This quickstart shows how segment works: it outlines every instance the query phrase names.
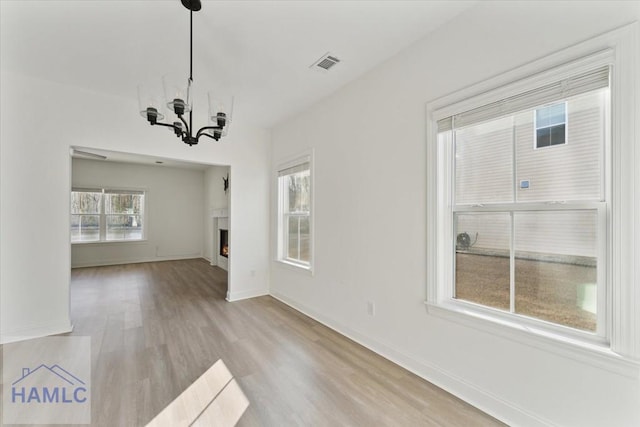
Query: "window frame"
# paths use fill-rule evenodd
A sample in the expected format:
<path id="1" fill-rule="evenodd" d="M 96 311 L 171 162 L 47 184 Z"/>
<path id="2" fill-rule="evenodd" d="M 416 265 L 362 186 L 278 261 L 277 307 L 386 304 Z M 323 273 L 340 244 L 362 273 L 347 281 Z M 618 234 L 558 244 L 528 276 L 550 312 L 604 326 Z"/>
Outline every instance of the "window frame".
<path id="1" fill-rule="evenodd" d="M 469 201 L 459 202 L 456 198 L 457 187 L 456 180 L 458 169 L 458 151 L 457 140 L 450 135 L 447 142 L 441 141 L 437 134 L 437 144 L 448 144 L 440 160 L 447 168 L 443 168 L 438 176 L 443 197 L 449 218 L 441 223 L 442 229 L 451 230 L 451 241 L 445 252 L 440 252 L 439 256 L 443 257 L 442 253 L 451 254 L 452 259 L 443 261 L 450 269 L 442 275 L 446 284 L 442 292 L 444 298 L 451 298 L 450 303 L 470 311 L 477 310 L 488 313 L 499 309 L 456 298 L 457 289 L 456 276 L 456 236 L 461 230 L 457 229 L 457 217 L 461 215 L 504 214 L 509 216 L 510 228 L 507 248 L 510 260 L 510 286 L 509 309 L 494 313 L 497 319 L 519 321 L 561 335 L 599 344 L 608 344 L 609 325 L 607 299 L 608 280 L 607 233 L 607 225 L 608 196 L 610 192 L 606 190 L 607 174 L 610 169 L 606 168 L 604 158 L 601 161 L 599 173 L 602 178 L 598 194 L 591 199 L 558 200 L 554 198 L 538 201 L 519 201 L 517 195 L 520 184 L 517 179 L 515 159 L 517 147 L 516 140 L 512 141 L 513 159 L 511 174 L 511 201 Z M 562 212 L 595 212 L 597 216 L 595 230 L 598 237 L 596 254 L 597 266 L 597 293 L 596 330 L 592 332 L 573 328 L 569 326 L 526 315 L 518 312 L 515 306 L 517 284 L 514 275 L 516 252 L 515 240 L 517 224 L 515 218 L 521 213 Z M 514 118 L 520 114 L 533 114 L 533 135 L 538 134 L 535 120 L 536 112 L 542 107 L 529 107 L 529 108 L 467 126 L 482 126 L 494 121 L 505 120 L 515 123 Z M 564 114 L 565 135 L 568 129 L 567 104 L 575 95 L 561 100 L 550 102 L 544 106 L 564 104 Z M 603 120 L 603 152 L 610 144 L 609 138 L 610 132 L 608 120 Z M 582 72 L 590 71 L 594 64 L 586 64 Z M 609 112 L 610 99 L 606 99 L 605 113 Z M 565 145 L 559 144 L 542 148 L 547 148 Z M 565 75 L 561 78 L 571 78 L 573 75 Z M 591 91 L 577 96 L 587 95 Z"/>
<path id="2" fill-rule="evenodd" d="M 78 214 L 70 213 L 70 217 L 77 215 L 95 215 L 99 216 L 99 239 L 87 241 L 75 241 L 71 239 L 71 228 L 70 231 L 70 241 L 72 245 L 97 244 L 132 243 L 137 243 L 147 241 L 147 198 L 148 192 L 146 189 L 134 188 L 123 188 L 119 187 L 115 188 L 109 187 L 87 186 L 71 187 L 71 193 L 76 192 L 92 192 L 101 193 L 100 210 L 99 214 Z M 142 224 L 141 237 L 138 239 L 107 239 L 107 218 L 115 216 L 124 216 L 130 214 L 107 214 L 105 205 L 107 194 L 137 194 L 141 194 L 143 198 L 141 217 L 142 217 Z"/>
<path id="3" fill-rule="evenodd" d="M 276 197 L 277 201 L 276 214 L 277 212 L 276 235 L 276 261 L 285 266 L 292 267 L 296 270 L 301 271 L 305 271 L 313 274 L 314 258 L 314 181 L 313 151 L 306 151 L 279 163 L 275 169 Z M 280 173 L 286 170 L 302 166 L 308 163 L 310 180 L 309 211 L 307 214 L 286 212 L 285 205 L 287 198 L 283 191 L 283 181 Z M 309 262 L 302 261 L 288 256 L 288 219 L 292 217 L 308 217 L 309 221 Z"/>
<path id="4" fill-rule="evenodd" d="M 427 104 L 427 295 L 425 302 L 428 314 L 439 316 L 458 323 L 629 376 L 637 377 L 640 372 L 640 326 L 633 321 L 640 315 L 640 269 L 635 268 L 634 256 L 640 255 L 640 233 L 633 234 L 633 224 L 640 216 L 640 175 L 637 171 L 640 150 L 634 151 L 634 145 L 639 146 L 636 111 L 640 109 L 637 96 L 635 53 L 637 49 L 638 24 L 632 24 L 596 38 L 571 47 L 438 99 Z M 452 267 L 443 254 L 452 253 L 452 220 L 447 220 L 448 199 L 443 187 L 450 186 L 451 164 L 445 163 L 451 154 L 440 148 L 437 142 L 437 120 L 506 98 L 515 94 L 575 75 L 597 65 L 611 65 L 611 136 L 603 158 L 605 173 L 603 190 L 607 191 L 611 206 L 606 208 L 605 225 L 607 229 L 606 258 L 608 262 L 606 303 L 608 322 L 604 339 L 590 339 L 567 328 L 545 327 L 542 321 L 503 315 L 495 310 L 459 301 L 452 301 L 447 283 Z"/>
<path id="5" fill-rule="evenodd" d="M 547 148 L 558 147 L 564 146 L 568 144 L 568 131 L 569 125 L 568 121 L 569 117 L 568 110 L 568 103 L 566 100 L 563 102 L 555 102 L 551 104 L 540 107 L 533 110 L 533 130 L 534 128 L 533 140 L 534 150 L 547 149 Z M 562 123 L 564 126 L 564 142 L 561 144 L 551 144 L 548 146 L 538 146 L 538 129 L 544 129 L 551 128 L 560 124 L 548 126 L 538 127 L 537 124 L 537 111 L 543 108 L 546 108 L 560 103 L 564 103 L 564 120 Z"/>

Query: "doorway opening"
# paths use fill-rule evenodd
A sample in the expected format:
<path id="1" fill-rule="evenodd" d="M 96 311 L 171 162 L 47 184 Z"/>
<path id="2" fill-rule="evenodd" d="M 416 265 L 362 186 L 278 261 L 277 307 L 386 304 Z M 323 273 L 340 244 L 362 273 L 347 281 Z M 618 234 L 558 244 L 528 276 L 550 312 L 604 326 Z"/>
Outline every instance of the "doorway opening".
<path id="1" fill-rule="evenodd" d="M 73 239 L 73 222 L 70 230 L 71 268 L 134 264 L 139 263 L 204 258 L 213 269 L 220 269 L 218 277 L 227 277 L 225 295 L 229 295 L 229 271 L 230 229 L 228 216 L 230 200 L 229 178 L 231 166 L 200 163 L 82 147 L 72 147 L 70 151 L 71 161 L 71 190 L 72 197 L 87 193 L 92 195 L 92 204 L 74 203 L 70 208 L 70 218 L 75 219 L 91 220 L 92 229 L 99 238 L 90 241 Z M 134 229 L 140 234 L 139 238 L 114 239 L 112 231 L 117 224 L 120 228 Z M 111 203 L 114 194 L 123 195 L 117 200 L 144 196 L 143 206 Z M 211 219 L 214 212 L 226 211 L 226 222 L 212 223 Z M 217 237 L 217 225 L 222 225 L 226 233 L 223 241 Z"/>

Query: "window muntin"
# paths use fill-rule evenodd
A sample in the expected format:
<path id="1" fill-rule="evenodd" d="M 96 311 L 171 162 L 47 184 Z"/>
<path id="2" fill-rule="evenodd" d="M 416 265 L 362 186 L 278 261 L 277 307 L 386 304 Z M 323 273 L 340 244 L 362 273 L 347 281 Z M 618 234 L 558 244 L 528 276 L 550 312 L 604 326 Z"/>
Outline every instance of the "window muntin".
<path id="1" fill-rule="evenodd" d="M 607 202 L 604 189 L 604 160 L 608 106 L 608 73 L 586 73 L 596 78 L 587 90 L 556 99 L 546 97 L 542 106 L 514 96 L 527 108 L 505 112 L 504 108 L 480 108 L 439 121 L 437 137 L 441 186 L 451 193 L 440 193 L 438 201 L 448 207 L 449 219 L 444 218 L 439 224 L 452 232 L 442 234 L 450 241 L 441 247 L 451 250 L 451 260 L 443 259 L 443 266 L 449 265 L 452 271 L 444 288 L 451 301 L 498 311 L 516 319 L 521 317 L 541 321 L 541 327 L 570 328 L 578 333 L 603 338 L 606 334 L 606 224 Z M 538 150 L 530 141 L 536 138 L 539 124 L 547 127 L 562 126 L 572 142 L 556 150 Z M 495 102 L 502 106 L 509 102 Z"/>
<path id="2" fill-rule="evenodd" d="M 310 162 L 308 158 L 304 158 L 294 165 L 283 168 L 278 172 L 278 188 L 280 204 L 278 210 L 279 215 L 278 228 L 279 236 L 278 259 L 282 261 L 306 268 L 311 268 L 311 241 L 312 237 L 311 228 L 311 175 Z"/>
<path id="3" fill-rule="evenodd" d="M 535 110 L 534 114 L 536 134 L 535 135 L 535 148 L 541 148 L 566 144 L 566 119 L 567 115 L 565 102 L 561 102 L 552 105 L 541 107 Z"/>
<path id="4" fill-rule="evenodd" d="M 97 189 L 73 189 L 71 193 L 71 243 L 94 242 L 106 242 L 134 240 L 144 240 L 144 213 L 145 193 L 141 191 Z"/>

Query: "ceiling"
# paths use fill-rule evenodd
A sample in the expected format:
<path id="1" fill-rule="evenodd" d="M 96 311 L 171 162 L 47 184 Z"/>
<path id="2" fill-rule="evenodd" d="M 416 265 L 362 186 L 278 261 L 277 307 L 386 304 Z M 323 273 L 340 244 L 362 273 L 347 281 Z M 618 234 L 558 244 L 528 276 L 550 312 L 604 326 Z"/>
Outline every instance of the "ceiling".
<path id="1" fill-rule="evenodd" d="M 201 11 L 194 14 L 194 58 L 195 108 L 206 108 L 206 91 L 217 90 L 235 95 L 234 121 L 252 126 L 271 127 L 304 109 L 366 72 L 477 3 L 472 1 L 334 1 L 326 0 L 304 1 L 205 1 Z M 149 1 L 117 0 L 65 1 L 2 1 L 0 5 L 0 65 L 2 69 L 129 99 L 137 103 L 137 84 L 155 80 L 159 82 L 162 75 L 170 72 L 188 76 L 189 13 L 178 0 Z M 309 67 L 327 51 L 342 61 L 325 74 Z"/>

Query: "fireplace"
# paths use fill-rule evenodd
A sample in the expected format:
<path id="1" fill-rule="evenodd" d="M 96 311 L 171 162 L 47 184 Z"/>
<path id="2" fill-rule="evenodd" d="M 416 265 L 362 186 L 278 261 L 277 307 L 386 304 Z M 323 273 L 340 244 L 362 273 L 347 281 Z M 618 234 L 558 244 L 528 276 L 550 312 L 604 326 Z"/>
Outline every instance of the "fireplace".
<path id="1" fill-rule="evenodd" d="M 230 229 L 229 225 L 228 208 L 222 208 L 212 210 L 212 231 L 211 235 L 212 243 L 211 250 L 212 254 L 211 265 L 214 265 L 228 271 L 229 261 L 229 233 Z"/>
<path id="2" fill-rule="evenodd" d="M 228 241 L 228 230 L 223 229 L 219 229 L 219 255 L 224 256 L 222 257 L 228 258 L 229 254 Z"/>

